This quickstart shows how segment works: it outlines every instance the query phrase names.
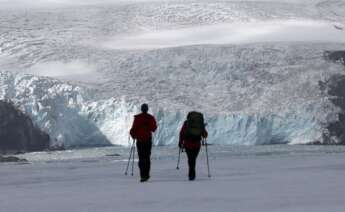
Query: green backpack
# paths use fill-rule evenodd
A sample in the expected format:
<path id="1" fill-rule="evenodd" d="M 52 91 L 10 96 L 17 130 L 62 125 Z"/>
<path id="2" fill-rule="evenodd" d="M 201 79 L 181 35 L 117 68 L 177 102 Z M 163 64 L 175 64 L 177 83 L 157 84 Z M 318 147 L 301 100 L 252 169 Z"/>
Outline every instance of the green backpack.
<path id="1" fill-rule="evenodd" d="M 204 119 L 203 114 L 199 112 L 193 111 L 191 112 L 189 112 L 187 116 L 186 127 L 186 138 L 189 139 L 196 140 L 200 140 L 201 138 L 201 136 L 205 128 Z"/>

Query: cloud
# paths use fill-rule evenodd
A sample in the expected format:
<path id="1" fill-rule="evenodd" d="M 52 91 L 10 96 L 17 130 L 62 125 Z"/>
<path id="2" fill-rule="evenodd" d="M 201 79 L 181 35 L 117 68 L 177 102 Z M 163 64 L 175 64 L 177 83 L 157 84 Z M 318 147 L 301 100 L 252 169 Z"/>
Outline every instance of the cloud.
<path id="1" fill-rule="evenodd" d="M 30 68 L 28 70 L 29 73 L 34 75 L 45 76 L 63 79 L 74 79 L 78 80 L 78 78 L 84 78 L 86 74 L 90 74 L 95 72 L 95 67 L 92 65 L 81 61 L 75 60 L 76 61 L 67 62 L 67 63 L 55 61 L 43 63 L 39 63 L 34 65 Z"/>
<path id="2" fill-rule="evenodd" d="M 133 35 L 127 35 L 110 38 L 99 45 L 104 48 L 117 49 L 151 49 L 171 47 L 192 45 L 209 44 L 237 44 L 261 42 L 341 42 L 345 42 L 345 33 L 334 28 L 334 23 L 328 22 L 305 20 L 296 20 L 294 21 L 274 21 L 258 22 L 244 23 L 218 24 L 207 26 L 196 27 L 157 31 Z"/>

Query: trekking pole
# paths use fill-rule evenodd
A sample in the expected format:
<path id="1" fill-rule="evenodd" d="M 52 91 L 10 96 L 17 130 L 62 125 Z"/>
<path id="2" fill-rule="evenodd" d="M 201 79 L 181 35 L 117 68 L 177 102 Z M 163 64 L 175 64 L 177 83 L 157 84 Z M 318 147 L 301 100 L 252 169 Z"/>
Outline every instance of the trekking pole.
<path id="1" fill-rule="evenodd" d="M 208 175 L 209 179 L 211 176 L 209 163 L 208 150 L 208 146 L 207 148 L 208 145 L 206 139 L 204 139 L 205 151 L 206 149 L 205 153 L 206 151 L 206 159 L 207 163 Z"/>
<path id="2" fill-rule="evenodd" d="M 132 165 L 132 169 L 131 176 L 135 175 L 134 174 L 134 167 L 135 153 L 135 141 L 133 138 L 133 151 L 132 149 L 133 153 L 132 152 L 133 156 Z"/>
<path id="3" fill-rule="evenodd" d="M 177 165 L 176 169 L 179 170 L 180 157 L 182 150 L 182 148 L 179 148 L 179 152 L 178 157 Z"/>
<path id="4" fill-rule="evenodd" d="M 125 173 L 126 177 L 128 174 L 128 170 L 130 162 L 132 155 L 134 144 L 134 139 L 131 147 L 130 150 L 130 152 L 127 165 Z"/>

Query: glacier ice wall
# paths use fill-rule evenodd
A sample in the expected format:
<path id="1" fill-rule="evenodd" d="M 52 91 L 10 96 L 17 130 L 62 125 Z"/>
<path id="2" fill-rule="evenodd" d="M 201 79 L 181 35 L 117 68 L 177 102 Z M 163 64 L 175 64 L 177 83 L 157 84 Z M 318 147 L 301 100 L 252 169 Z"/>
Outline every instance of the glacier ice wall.
<path id="1" fill-rule="evenodd" d="M 86 89 L 61 82 L 57 80 L 20 74 L 12 74 L 4 72 L 0 74 L 1 90 L 0 94 L 2 99 L 12 99 L 22 110 L 31 115 L 35 123 L 42 129 L 49 133 L 52 141 L 52 145 L 59 145 L 63 144 L 67 147 L 95 146 L 110 145 L 112 140 L 116 144 L 121 144 L 118 139 L 124 133 L 123 129 L 129 127 L 124 127 L 128 113 L 129 107 L 123 105 L 122 101 L 109 100 L 105 102 L 96 102 L 90 101 L 90 97 Z M 115 107 L 109 107 L 112 103 Z M 122 131 L 117 130 L 121 128 Z"/>
<path id="2" fill-rule="evenodd" d="M 137 106 L 127 101 L 124 97 L 101 100 L 94 100 L 93 91 L 85 88 L 64 83 L 54 79 L 21 74 L 13 74 L 6 72 L 1 72 L 0 77 L 1 81 L 1 99 L 13 99 L 24 111 L 32 116 L 36 124 L 52 136 L 52 145 L 63 144 L 68 148 L 77 147 L 111 145 L 128 145 L 128 130 L 131 125 L 134 115 L 138 110 Z M 314 115 L 321 109 L 315 106 L 282 115 L 266 114 L 206 114 L 207 127 L 210 135 L 209 142 L 216 144 L 233 144 L 246 145 L 288 143 L 305 143 L 322 140 L 323 127 Z M 177 143 L 179 129 L 184 120 L 187 111 L 170 111 L 166 109 L 153 107 L 152 112 L 156 116 L 159 127 L 154 137 L 154 144 L 159 145 L 173 145 Z"/>
<path id="3" fill-rule="evenodd" d="M 147 51 L 119 52 L 106 54 L 99 52 L 90 61 L 102 60 L 102 64 L 95 64 L 103 70 L 97 74 L 103 76 L 106 81 L 99 81 L 97 86 L 75 82 L 68 82 L 51 78 L 35 76 L 27 74 L 2 71 L 0 81 L 0 99 L 10 99 L 21 105 L 23 110 L 31 115 L 36 124 L 51 135 L 53 144 L 64 144 L 67 148 L 88 146 L 119 145 L 128 145 L 128 131 L 131 126 L 134 114 L 138 112 L 138 106 L 143 102 L 148 102 L 151 107 L 151 111 L 157 118 L 159 126 L 154 138 L 155 145 L 172 145 L 177 143 L 179 129 L 189 110 L 199 110 L 205 114 L 210 135 L 209 142 L 216 144 L 235 144 L 248 145 L 286 143 L 293 144 L 316 142 L 323 142 L 327 124 L 338 119 L 339 108 L 330 101 L 331 96 L 320 88 L 320 83 L 336 75 L 344 75 L 343 65 L 326 60 L 323 55 L 324 50 L 340 48 L 339 44 L 291 44 L 256 44 L 236 46 L 194 46 L 163 49 Z"/>

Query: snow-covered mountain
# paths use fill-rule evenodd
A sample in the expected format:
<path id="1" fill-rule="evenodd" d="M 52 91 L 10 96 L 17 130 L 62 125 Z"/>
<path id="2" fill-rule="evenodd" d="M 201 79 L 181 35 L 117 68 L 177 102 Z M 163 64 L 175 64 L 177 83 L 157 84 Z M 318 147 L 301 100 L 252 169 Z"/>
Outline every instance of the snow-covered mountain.
<path id="1" fill-rule="evenodd" d="M 209 142 L 217 144 L 265 144 L 278 143 L 341 142 L 341 138 L 330 135 L 328 126 L 338 121 L 342 109 L 332 101 L 334 97 L 328 90 L 329 80 L 345 74 L 343 65 L 326 58 L 324 53 L 345 49 L 345 2 L 332 0 L 285 1 L 156 1 L 76 1 L 72 4 L 61 0 L 50 2 L 43 1 L 34 4 L 24 0 L 9 1 L 0 0 L 4 7 L 0 7 L 0 97 L 12 99 L 33 117 L 34 122 L 51 135 L 54 145 L 62 143 L 67 147 L 94 146 L 114 144 L 128 145 L 128 132 L 134 115 L 142 102 L 148 102 L 159 123 L 159 128 L 154 141 L 158 145 L 176 144 L 178 137 L 178 130 L 188 111 L 199 110 L 205 113 L 210 135 Z"/>

